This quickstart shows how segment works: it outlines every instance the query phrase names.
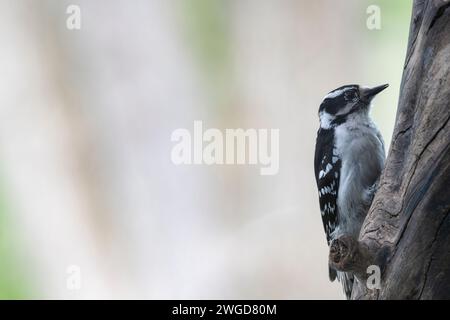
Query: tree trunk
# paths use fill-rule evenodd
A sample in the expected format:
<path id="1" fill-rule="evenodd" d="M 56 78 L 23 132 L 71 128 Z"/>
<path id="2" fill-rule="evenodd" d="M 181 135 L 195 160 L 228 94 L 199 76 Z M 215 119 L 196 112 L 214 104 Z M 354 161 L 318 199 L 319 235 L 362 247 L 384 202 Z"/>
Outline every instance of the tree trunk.
<path id="1" fill-rule="evenodd" d="M 352 299 L 450 299 L 450 87 L 450 2 L 446 0 L 415 0 L 413 10 L 408 47 L 401 88 L 395 128 L 387 162 L 376 195 L 357 241 L 347 237 L 340 239 L 330 252 L 330 262 L 341 270 L 354 272 L 358 279 L 352 294 Z M 379 289 L 369 289 L 367 268 L 371 265 L 379 266 L 381 273 Z"/>

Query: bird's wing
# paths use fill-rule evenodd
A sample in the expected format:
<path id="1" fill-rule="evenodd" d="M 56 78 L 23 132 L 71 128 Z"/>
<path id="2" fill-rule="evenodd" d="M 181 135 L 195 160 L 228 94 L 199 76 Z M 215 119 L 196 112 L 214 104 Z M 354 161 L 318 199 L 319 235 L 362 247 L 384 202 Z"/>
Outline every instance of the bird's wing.
<path id="1" fill-rule="evenodd" d="M 332 130 L 319 129 L 316 143 L 315 158 L 314 162 L 315 170 L 315 174 L 319 195 L 319 201 L 322 219 L 328 245 L 329 245 L 332 239 L 331 236 L 337 226 L 338 220 L 338 215 L 337 198 L 339 187 L 341 160 L 338 156 L 333 154 L 334 135 Z M 329 279 L 333 282 L 337 276 L 336 270 L 330 267 L 329 268 Z"/>
<path id="2" fill-rule="evenodd" d="M 339 187 L 341 160 L 336 154 L 333 154 L 333 145 L 334 135 L 332 130 L 328 130 L 320 129 L 316 140 L 315 161 L 315 174 L 319 195 L 319 201 L 323 224 L 325 231 L 328 244 L 329 246 L 331 241 L 331 236 L 337 225 L 339 216 L 338 213 L 337 198 Z"/>

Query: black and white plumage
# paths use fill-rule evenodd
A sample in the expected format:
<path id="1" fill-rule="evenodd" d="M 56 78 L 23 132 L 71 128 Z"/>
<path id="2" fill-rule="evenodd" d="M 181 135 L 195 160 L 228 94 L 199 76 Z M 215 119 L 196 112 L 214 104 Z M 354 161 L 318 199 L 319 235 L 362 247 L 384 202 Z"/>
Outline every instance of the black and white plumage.
<path id="1" fill-rule="evenodd" d="M 371 101 L 375 95 L 385 89 L 389 85 L 384 85 L 373 88 L 365 88 L 358 85 L 347 85 L 331 91 L 324 99 L 319 108 L 320 127 L 317 136 L 314 164 L 315 168 L 315 176 L 318 189 L 321 214 L 327 241 L 329 246 L 333 240 L 344 234 L 358 237 L 363 222 L 372 200 L 376 184 L 384 165 L 385 155 L 384 144 L 381 134 L 371 119 L 369 114 Z M 353 275 L 348 273 L 338 272 L 330 268 L 329 272 L 330 280 L 334 281 L 337 277 L 342 284 L 347 298 L 350 298 L 354 280 Z"/>

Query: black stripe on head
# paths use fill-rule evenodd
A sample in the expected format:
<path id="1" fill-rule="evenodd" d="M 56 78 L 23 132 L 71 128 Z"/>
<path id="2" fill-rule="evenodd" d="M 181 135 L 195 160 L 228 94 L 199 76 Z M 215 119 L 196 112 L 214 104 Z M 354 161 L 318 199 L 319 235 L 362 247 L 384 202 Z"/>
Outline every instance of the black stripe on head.
<path id="1" fill-rule="evenodd" d="M 334 90 L 327 94 L 327 95 L 324 99 L 319 108 L 319 112 L 324 111 L 332 115 L 337 114 L 341 108 L 343 108 L 351 101 L 359 98 L 359 85 L 347 85 L 338 88 Z"/>

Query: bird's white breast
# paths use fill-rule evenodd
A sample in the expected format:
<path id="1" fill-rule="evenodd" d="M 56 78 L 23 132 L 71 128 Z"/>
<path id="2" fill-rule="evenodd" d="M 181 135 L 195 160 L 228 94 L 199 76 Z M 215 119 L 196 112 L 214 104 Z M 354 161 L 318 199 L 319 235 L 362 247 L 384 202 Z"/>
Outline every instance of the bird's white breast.
<path id="1" fill-rule="evenodd" d="M 360 115 L 356 115 L 335 128 L 335 153 L 341 160 L 341 168 L 338 197 L 339 223 L 340 232 L 350 233 L 357 235 L 363 220 L 367 212 L 366 193 L 368 188 L 367 181 L 371 181 L 373 175 L 378 177 L 383 166 L 384 158 L 384 146 L 377 128 L 368 116 Z"/>

